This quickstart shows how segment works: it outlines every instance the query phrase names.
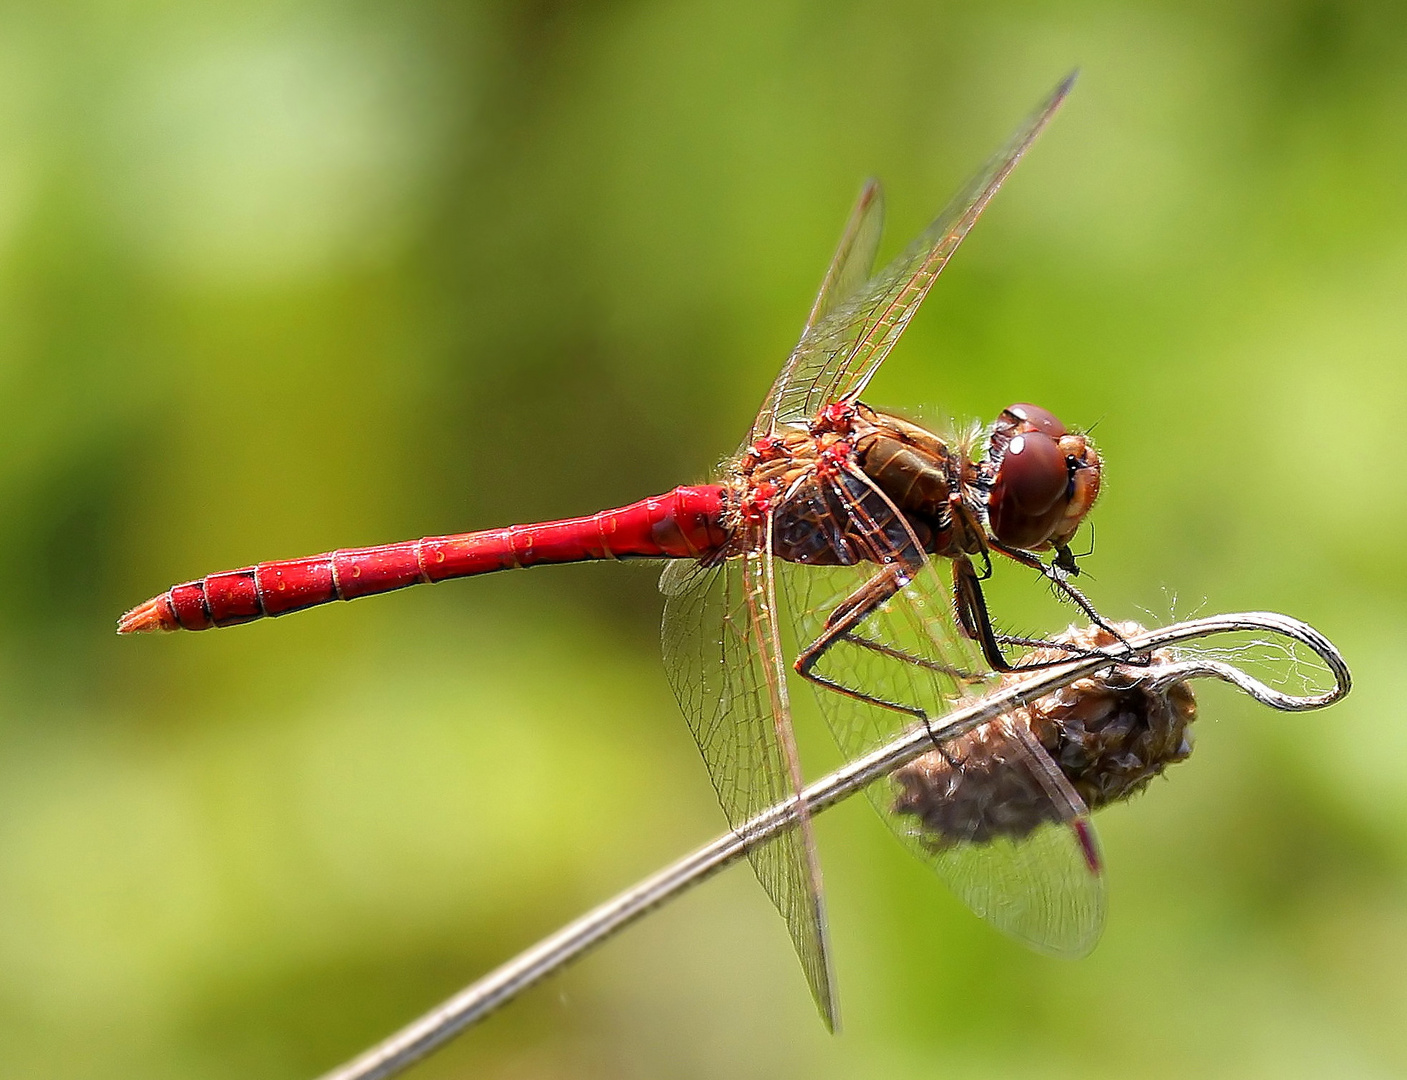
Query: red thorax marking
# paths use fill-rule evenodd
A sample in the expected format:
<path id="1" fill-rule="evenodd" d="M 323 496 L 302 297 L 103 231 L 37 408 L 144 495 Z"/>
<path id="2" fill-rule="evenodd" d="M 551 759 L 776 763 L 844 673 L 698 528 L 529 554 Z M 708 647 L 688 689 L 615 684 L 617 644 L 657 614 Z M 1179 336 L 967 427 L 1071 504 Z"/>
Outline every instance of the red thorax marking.
<path id="1" fill-rule="evenodd" d="M 855 415 L 854 405 L 847 402 L 834 402 L 823 407 L 818 413 L 812 425 L 812 432 L 817 434 L 829 431 L 848 433 L 852 428 Z"/>

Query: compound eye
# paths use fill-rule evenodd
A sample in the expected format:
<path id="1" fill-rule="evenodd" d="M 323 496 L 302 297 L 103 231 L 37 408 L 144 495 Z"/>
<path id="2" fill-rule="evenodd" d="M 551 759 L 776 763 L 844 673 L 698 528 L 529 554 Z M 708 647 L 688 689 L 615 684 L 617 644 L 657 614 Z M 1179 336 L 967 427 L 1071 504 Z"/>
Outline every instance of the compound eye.
<path id="1" fill-rule="evenodd" d="M 1001 460 L 989 499 L 989 523 L 994 536 L 1001 542 L 1011 547 L 1031 550 L 1047 542 L 1064 515 L 1069 493 L 1069 469 L 1065 458 L 1055 440 L 1039 432 L 1030 432 L 1012 437 Z"/>
<path id="2" fill-rule="evenodd" d="M 1068 429 L 1053 413 L 1041 407 L 1027 403 L 1017 403 L 1003 410 L 1019 421 L 1015 428 L 1019 431 L 1038 431 L 1057 441 L 1067 433 Z"/>

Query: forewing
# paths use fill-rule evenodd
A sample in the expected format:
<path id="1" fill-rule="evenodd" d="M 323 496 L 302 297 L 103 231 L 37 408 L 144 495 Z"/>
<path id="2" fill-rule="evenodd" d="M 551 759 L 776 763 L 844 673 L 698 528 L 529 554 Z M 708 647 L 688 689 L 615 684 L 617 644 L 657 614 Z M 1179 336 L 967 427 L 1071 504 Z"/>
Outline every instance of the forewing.
<path id="1" fill-rule="evenodd" d="M 943 210 L 934 222 L 891 264 L 808 329 L 788 359 L 754 427 L 754 438 L 769 433 L 777 423 L 797 423 L 813 417 L 825 403 L 858 396 L 898 339 L 941 271 L 1013 168 L 1059 109 L 1074 82 L 1074 73 L 1064 80 L 988 163 Z"/>
<path id="2" fill-rule="evenodd" d="M 852 210 L 803 330 L 802 339 L 823 319 L 840 304 L 855 294 L 872 274 L 883 225 L 883 197 L 881 185 L 873 178 L 866 182 Z M 791 355 L 773 385 L 755 421 L 749 442 L 772 431 L 774 405 L 782 391 L 793 381 L 792 370 L 795 365 L 804 361 L 805 354 L 798 348 Z"/>
<path id="3" fill-rule="evenodd" d="M 778 644 L 770 548 L 730 558 L 711 568 L 683 560 L 669 564 L 659 583 L 666 598 L 663 634 L 665 665 L 673 689 L 695 737 L 730 825 L 737 830 L 762 811 L 801 792 L 802 776 L 793 737 L 783 662 Z M 828 1027 L 835 1028 L 836 1014 L 819 869 L 810 819 L 803 808 L 799 826 L 748 852 L 756 875 L 786 921 L 815 1000 Z"/>
<path id="4" fill-rule="evenodd" d="M 856 293 L 872 274 L 883 227 L 884 202 L 882 188 L 878 180 L 871 178 L 865 182 L 848 219 L 835 253 L 806 322 L 803 335 L 840 304 Z"/>
<path id="5" fill-rule="evenodd" d="M 957 740 L 942 740 L 942 717 L 957 699 L 985 692 L 995 681 L 974 645 L 956 629 L 948 586 L 920 550 L 901 514 L 859 476 L 849 475 L 811 494 L 816 515 L 843 505 L 845 543 L 863 560 L 841 567 L 787 566 L 782 574 L 800 649 L 824 634 L 828 618 L 871 588 L 876 577 L 900 568 L 902 586 L 820 656 L 813 672 L 840 688 L 817 687 L 817 699 L 843 753 L 853 760 L 917 723 L 927 723 L 943 749 L 932 752 L 937 764 L 876 782 L 867 791 L 889 827 L 981 917 L 1031 947 L 1048 953 L 1079 955 L 1091 949 L 1103 926 L 1105 885 L 1094 834 L 1083 802 L 1030 731 L 1003 717 Z M 914 785 L 922 786 L 928 817 L 914 813 Z"/>

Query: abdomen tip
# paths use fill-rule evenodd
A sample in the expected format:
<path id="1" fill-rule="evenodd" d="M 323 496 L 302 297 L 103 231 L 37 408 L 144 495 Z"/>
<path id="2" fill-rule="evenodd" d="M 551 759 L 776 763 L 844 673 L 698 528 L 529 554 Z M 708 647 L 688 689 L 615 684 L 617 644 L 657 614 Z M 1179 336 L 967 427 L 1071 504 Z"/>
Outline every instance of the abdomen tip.
<path id="1" fill-rule="evenodd" d="M 180 628 L 165 594 L 147 601 L 124 614 L 119 621 L 117 631 L 120 635 L 169 631 Z"/>

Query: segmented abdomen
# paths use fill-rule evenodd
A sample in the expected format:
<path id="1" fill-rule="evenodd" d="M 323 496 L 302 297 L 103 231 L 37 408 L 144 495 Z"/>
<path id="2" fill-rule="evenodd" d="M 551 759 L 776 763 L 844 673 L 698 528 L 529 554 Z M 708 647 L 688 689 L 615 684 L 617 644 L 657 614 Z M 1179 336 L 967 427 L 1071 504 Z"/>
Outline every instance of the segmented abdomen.
<path id="1" fill-rule="evenodd" d="M 721 520 L 722 488 L 716 485 L 680 487 L 667 494 L 586 517 L 332 552 L 298 559 L 267 562 L 178 585 L 128 612 L 119 623 L 120 634 L 228 626 L 328 603 L 425 583 L 539 564 L 636 557 L 702 558 L 716 552 L 727 539 Z"/>

